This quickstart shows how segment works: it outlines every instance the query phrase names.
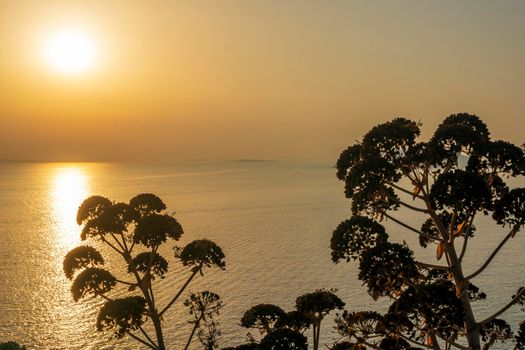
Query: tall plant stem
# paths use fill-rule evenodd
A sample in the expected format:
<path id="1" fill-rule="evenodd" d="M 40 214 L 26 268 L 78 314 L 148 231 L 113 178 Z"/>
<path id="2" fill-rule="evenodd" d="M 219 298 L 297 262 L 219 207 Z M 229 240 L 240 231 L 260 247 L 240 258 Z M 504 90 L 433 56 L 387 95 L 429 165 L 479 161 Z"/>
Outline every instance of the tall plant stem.
<path id="1" fill-rule="evenodd" d="M 148 308 L 150 312 L 150 316 L 155 330 L 157 341 L 158 350 L 166 350 L 163 336 L 162 327 L 160 319 L 160 315 L 157 310 L 149 292 L 150 290 L 149 288 L 145 288 L 142 284 L 142 280 L 136 269 L 135 265 L 131 262 L 131 268 L 132 272 L 136 279 L 138 285 L 148 305 Z"/>
<path id="2" fill-rule="evenodd" d="M 453 243 L 446 243 L 446 251 L 450 269 L 453 276 L 457 295 L 463 305 L 465 317 L 465 328 L 467 341 L 471 350 L 481 350 L 479 325 L 477 324 L 466 288 L 468 285 L 468 280 L 465 279 L 462 268 L 462 264 L 458 257 Z M 443 224 L 433 208 L 427 193 L 423 190 L 423 194 L 428 213 L 445 242 L 448 242 L 449 236 L 448 230 Z"/>
<path id="3" fill-rule="evenodd" d="M 185 347 L 184 350 L 186 350 L 188 349 L 194 335 L 196 330 L 199 326 L 200 323 L 204 316 L 204 313 L 202 313 L 199 318 L 195 323 L 191 333 L 188 339 Z"/>

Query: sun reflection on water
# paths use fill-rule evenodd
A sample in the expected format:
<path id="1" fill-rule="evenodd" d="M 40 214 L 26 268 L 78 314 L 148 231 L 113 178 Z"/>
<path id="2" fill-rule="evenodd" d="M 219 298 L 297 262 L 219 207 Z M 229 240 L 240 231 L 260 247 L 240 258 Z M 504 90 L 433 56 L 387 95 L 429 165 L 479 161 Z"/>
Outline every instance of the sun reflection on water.
<path id="1" fill-rule="evenodd" d="M 76 222 L 76 216 L 77 210 L 83 200 L 87 198 L 89 191 L 89 186 L 88 177 L 85 170 L 82 166 L 69 165 L 63 167 L 57 168 L 53 178 L 53 185 L 52 198 L 54 211 L 54 215 L 56 220 L 60 243 L 68 245 L 80 242 L 79 231 L 80 229 Z"/>
<path id="2" fill-rule="evenodd" d="M 72 303 L 72 298 L 69 290 L 71 281 L 67 280 L 63 272 L 63 260 L 66 253 L 80 243 L 80 232 L 81 228 L 76 222 L 76 216 L 79 205 L 89 196 L 91 191 L 90 184 L 90 177 L 93 168 L 90 164 L 76 163 L 51 163 L 47 165 L 49 170 L 49 206 L 51 218 L 51 230 L 54 234 L 48 236 L 49 242 L 46 267 L 41 269 L 46 272 L 40 275 L 45 276 L 41 284 L 47 292 L 45 302 L 37 303 L 36 308 L 44 306 L 45 317 L 51 320 L 62 320 L 58 322 L 50 322 L 48 333 L 52 334 L 52 341 L 58 344 L 65 344 L 69 342 L 71 349 L 93 349 L 86 345 L 93 341 L 91 328 L 94 310 L 96 303 Z M 64 334 L 77 334 L 78 338 L 73 346 L 71 339 Z"/>

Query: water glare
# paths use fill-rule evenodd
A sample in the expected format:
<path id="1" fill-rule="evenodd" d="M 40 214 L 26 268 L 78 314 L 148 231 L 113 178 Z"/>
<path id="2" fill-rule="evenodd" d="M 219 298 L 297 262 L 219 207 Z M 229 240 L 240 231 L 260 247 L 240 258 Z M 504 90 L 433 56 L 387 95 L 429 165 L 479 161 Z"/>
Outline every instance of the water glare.
<path id="1" fill-rule="evenodd" d="M 117 341 L 96 331 L 96 317 L 103 300 L 90 298 L 77 303 L 73 301 L 70 290 L 71 281 L 65 277 L 62 265 L 65 254 L 76 245 L 89 244 L 100 250 L 110 268 L 125 279 L 127 269 L 112 253 L 93 240 L 80 242 L 81 227 L 76 224 L 76 212 L 82 201 L 93 194 L 102 195 L 118 201 L 127 201 L 137 193 L 148 192 L 159 194 L 183 225 L 185 233 L 178 245 L 184 245 L 194 239 L 206 237 L 218 243 L 226 251 L 227 271 L 211 271 L 191 285 L 191 293 L 209 289 L 224 298 L 225 306 L 220 318 L 222 333 L 220 347 L 239 345 L 246 339 L 246 330 L 238 325 L 245 310 L 258 303 L 274 303 L 288 311 L 292 308 L 298 295 L 320 288 L 335 288 L 350 310 L 377 310 L 384 312 L 387 306 L 373 301 L 359 281 L 355 264 L 332 264 L 329 245 L 331 233 L 337 224 L 348 217 L 348 203 L 331 167 L 321 164 L 225 162 L 183 166 L 160 166 L 125 164 L 76 163 L 0 163 L 0 267 L 0 279 L 3 283 L 0 295 L 0 340 L 14 340 L 35 349 L 102 350 L 139 348 L 131 339 Z M 512 244 L 505 247 L 505 256 L 501 255 L 479 280 L 480 289 L 497 299 L 494 304 L 481 302 L 475 307 L 482 317 L 489 316 L 498 307 L 505 304 L 516 289 L 516 280 L 501 274 L 502 269 L 508 271 L 510 276 L 521 276 L 525 235 L 516 235 Z M 477 226 L 487 228 L 490 232 L 471 242 L 476 253 L 464 256 L 471 272 L 483 263 L 490 252 L 500 242 L 501 234 L 489 217 L 480 217 Z M 179 304 L 165 317 L 167 342 L 175 349 L 184 348 L 189 326 L 187 309 Z M 166 305 L 173 296 L 176 287 L 186 279 L 174 264 L 168 277 L 158 284 L 158 305 Z M 329 343 L 338 339 L 329 316 L 323 327 L 321 343 Z M 398 242 L 414 238 L 392 223 L 387 223 L 392 239 Z M 519 308 L 513 308 L 505 318 L 514 326 L 524 317 Z M 171 243 L 162 254 L 173 262 Z M 405 216 L 410 223 L 417 223 L 416 218 Z M 505 349 L 504 345 L 496 344 L 493 349 Z M 191 349 L 201 349 L 197 341 Z"/>
<path id="2" fill-rule="evenodd" d="M 74 165 L 68 165 L 63 167 L 57 168 L 52 181 L 52 193 L 53 213 L 58 226 L 57 229 L 59 244 L 66 245 L 71 245 L 79 242 L 79 227 L 76 222 L 76 211 L 84 199 L 87 198 L 89 190 L 88 183 L 88 177 L 85 170 L 82 166 Z"/>

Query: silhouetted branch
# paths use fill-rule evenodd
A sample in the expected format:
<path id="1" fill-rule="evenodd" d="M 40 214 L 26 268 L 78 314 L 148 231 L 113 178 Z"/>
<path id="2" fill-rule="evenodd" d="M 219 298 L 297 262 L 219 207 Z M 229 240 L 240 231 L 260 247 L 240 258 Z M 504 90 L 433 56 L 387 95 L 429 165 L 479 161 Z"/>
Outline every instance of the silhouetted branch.
<path id="1" fill-rule="evenodd" d="M 114 300 L 108 297 L 104 294 L 100 294 L 102 293 L 98 294 L 96 294 L 102 297 L 104 299 L 108 301 L 112 301 Z"/>
<path id="2" fill-rule="evenodd" d="M 468 242 L 473 225 L 473 222 L 476 215 L 476 213 L 475 213 L 471 216 L 469 224 L 464 234 L 464 239 L 461 251 L 458 259 L 461 262 L 466 252 Z"/>
<path id="3" fill-rule="evenodd" d="M 123 253 L 127 251 L 126 250 L 125 248 L 118 239 L 113 233 L 110 233 L 111 235 L 118 245 L 122 250 Z"/>
<path id="4" fill-rule="evenodd" d="M 155 305 L 155 299 L 154 294 L 152 289 L 152 285 L 150 285 L 149 290 L 149 291 L 151 298 L 152 304 Z"/>
<path id="5" fill-rule="evenodd" d="M 150 272 L 156 252 L 158 248 L 158 246 L 155 246 L 154 248 L 153 246 L 149 257 L 148 262 L 146 269 L 145 276 L 151 274 L 151 272 Z"/>
<path id="6" fill-rule="evenodd" d="M 154 246 L 156 247 L 152 247 L 152 248 L 148 261 L 147 267 L 143 277 L 151 279 L 151 269 L 152 265 L 158 246 Z M 155 305 L 155 301 L 154 294 L 152 288 L 152 283 L 150 282 L 148 287 L 146 291 L 149 295 L 153 306 L 153 309 L 156 309 Z"/>
<path id="7" fill-rule="evenodd" d="M 457 217 L 457 211 L 455 210 L 453 210 L 452 218 L 451 218 L 449 226 L 449 233 L 450 237 L 453 237 L 453 234 L 456 221 Z"/>
<path id="8" fill-rule="evenodd" d="M 407 174 L 408 179 L 419 188 L 422 194 L 422 195 L 418 194 L 418 198 L 419 198 L 425 201 L 428 196 L 429 189 L 428 172 L 428 167 L 424 169 L 424 174 L 419 174 L 414 167 L 412 170 L 413 177 Z M 421 175 L 421 180 L 418 175 Z"/>
<path id="9" fill-rule="evenodd" d="M 204 312 L 203 312 L 195 323 L 193 328 L 188 339 L 185 347 L 184 350 L 186 350 L 188 349 L 196 330 L 199 326 L 200 323 L 204 316 Z"/>
<path id="10" fill-rule="evenodd" d="M 519 229 L 519 225 L 515 225 L 511 230 L 500 243 L 492 253 L 483 265 L 476 271 L 470 275 L 465 278 L 467 279 L 471 279 L 475 277 L 481 273 L 486 268 L 509 239 L 514 236 Z"/>
<path id="11" fill-rule="evenodd" d="M 470 217 L 470 221 L 466 230 L 465 231 L 464 236 L 465 234 L 465 239 L 463 242 L 463 247 L 461 248 L 461 252 L 459 256 L 459 261 L 462 261 L 464 256 L 465 256 L 465 253 L 467 250 L 468 241 L 470 237 L 470 232 L 472 232 L 472 228 L 474 227 L 474 218 L 476 217 L 476 213 L 475 213 Z"/>
<path id="12" fill-rule="evenodd" d="M 379 346 L 372 343 L 368 342 L 365 340 L 361 340 L 362 343 L 372 348 L 377 350 L 381 350 Z"/>
<path id="13" fill-rule="evenodd" d="M 142 327 L 143 326 L 139 326 L 139 329 L 141 332 L 153 346 L 155 346 L 156 349 L 158 347 L 155 343 L 145 331 Z"/>
<path id="14" fill-rule="evenodd" d="M 416 207 L 408 204 L 400 200 L 397 200 L 397 203 L 405 207 L 414 211 L 424 213 L 428 213 L 428 210 L 426 209 Z"/>
<path id="15" fill-rule="evenodd" d="M 436 334 L 439 338 L 443 340 L 447 343 L 459 349 L 464 350 L 469 350 L 469 348 L 460 344 L 459 344 L 454 341 L 443 336 L 439 334 Z"/>
<path id="16" fill-rule="evenodd" d="M 152 289 L 147 289 L 142 286 L 142 282 L 143 280 L 140 276 L 133 261 L 128 254 L 129 259 L 126 259 L 128 263 L 131 268 L 131 271 L 135 277 L 137 282 L 136 284 L 139 288 L 144 296 L 149 308 L 152 318 L 154 322 L 159 319 L 160 315 L 158 315 L 154 303 L 151 298 L 149 291 Z M 158 333 L 157 332 L 157 338 L 160 342 L 163 340 L 158 337 Z"/>
<path id="17" fill-rule="evenodd" d="M 117 279 L 116 278 L 116 282 L 120 282 L 119 283 L 127 285 L 132 286 L 136 285 L 136 283 L 133 283 Z"/>
<path id="18" fill-rule="evenodd" d="M 147 346 L 152 349 L 157 349 L 157 346 L 155 346 L 151 344 L 139 337 L 128 331 L 125 332 L 134 339 Z"/>
<path id="19" fill-rule="evenodd" d="M 521 297 L 525 292 L 525 288 L 522 288 L 514 297 L 512 300 L 501 309 L 489 317 L 480 322 L 478 322 L 479 325 L 483 325 L 489 322 L 497 317 L 503 313 L 516 303 Z"/>
<path id="20" fill-rule="evenodd" d="M 426 349 L 428 346 L 426 344 L 416 341 L 406 336 L 401 333 L 395 333 L 405 340 L 413 343 L 414 344 L 425 347 Z"/>
<path id="21" fill-rule="evenodd" d="M 468 246 L 469 235 L 465 234 L 465 235 L 461 251 L 458 259 L 460 260 L 458 261 L 462 261 L 463 258 L 466 252 L 467 244 Z"/>
<path id="22" fill-rule="evenodd" d="M 382 214 L 387 218 L 404 227 L 411 231 L 416 233 L 421 236 L 425 237 L 433 241 L 436 241 L 436 238 L 430 235 L 424 233 L 399 220 L 397 219 L 385 212 L 385 213 Z"/>
<path id="23" fill-rule="evenodd" d="M 122 242 L 124 246 L 124 247 L 126 253 L 131 255 L 131 252 L 134 245 L 134 241 L 132 244 L 131 248 L 128 248 L 125 237 L 124 237 L 123 233 L 120 233 L 121 239 L 122 237 Z"/>
<path id="24" fill-rule="evenodd" d="M 414 194 L 414 192 L 412 192 L 393 183 L 389 182 L 387 182 L 388 185 L 405 193 L 412 196 L 414 198 L 418 198 L 422 200 L 424 200 L 424 197 L 418 194 Z"/>
<path id="25" fill-rule="evenodd" d="M 109 245 L 112 249 L 116 251 L 120 254 L 123 254 L 123 252 L 117 248 L 106 239 L 102 236 L 101 238 L 103 242 Z"/>
<path id="26" fill-rule="evenodd" d="M 432 208 L 432 206 L 428 198 L 425 195 L 425 201 L 427 208 L 427 212 L 431 218 L 435 225 L 438 230 L 444 239 L 448 239 L 448 231 L 445 227 L 436 213 Z"/>
<path id="27" fill-rule="evenodd" d="M 429 264 L 421 262 L 416 262 L 417 265 L 424 268 L 439 269 L 437 270 L 449 271 L 449 267 L 445 266 Z"/>
<path id="28" fill-rule="evenodd" d="M 159 316 L 162 316 L 171 306 L 178 298 L 183 292 L 189 284 L 191 281 L 200 270 L 201 266 L 199 268 L 195 268 L 194 270 L 188 279 L 179 291 L 167 305 L 159 314 Z"/>

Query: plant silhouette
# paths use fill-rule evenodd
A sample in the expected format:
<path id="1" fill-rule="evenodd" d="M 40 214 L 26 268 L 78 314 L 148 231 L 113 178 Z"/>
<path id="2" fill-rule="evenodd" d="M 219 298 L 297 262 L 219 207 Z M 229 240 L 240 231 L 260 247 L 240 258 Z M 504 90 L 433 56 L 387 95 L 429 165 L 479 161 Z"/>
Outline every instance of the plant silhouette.
<path id="1" fill-rule="evenodd" d="M 162 200 L 155 195 L 146 193 L 135 196 L 127 203 L 119 203 L 100 196 L 88 197 L 79 207 L 77 215 L 77 223 L 82 226 L 81 240 L 94 240 L 106 246 L 122 259 L 121 274 L 126 274 L 129 278 L 120 280 L 116 277 L 115 268 L 107 269 L 102 254 L 93 246 L 84 245 L 73 249 L 65 256 L 63 266 L 66 277 L 72 281 L 71 292 L 75 302 L 91 296 L 105 299 L 97 318 L 97 331 L 110 332 L 117 338 L 128 336 L 145 346 L 152 349 L 164 350 L 168 348 L 165 343 L 162 326 L 163 316 L 180 297 L 197 274 L 203 275 L 204 269 L 212 267 L 225 268 L 224 254 L 220 247 L 213 242 L 205 239 L 193 241 L 182 248 L 176 248 L 174 257 L 189 273 L 187 280 L 174 294 L 170 301 L 162 307 L 155 297 L 154 280 L 165 278 L 168 271 L 168 261 L 159 252 L 159 248 L 170 240 L 178 241 L 183 233 L 182 227 L 174 217 L 166 213 L 166 207 Z M 190 313 L 197 316 L 193 329 L 187 341 L 188 347 L 196 330 L 209 321 L 222 305 L 217 294 L 207 291 L 191 295 L 186 305 L 190 307 Z M 127 288 L 127 297 L 112 298 L 112 291 L 119 286 Z M 143 326 L 149 320 L 152 324 L 156 336 L 149 335 Z"/>
<path id="2" fill-rule="evenodd" d="M 336 309 L 342 309 L 345 304 L 340 298 L 335 295 L 333 291 L 325 290 L 321 289 L 311 293 L 308 293 L 298 297 L 296 301 L 296 309 L 308 318 L 312 326 L 313 334 L 313 346 L 314 350 L 319 349 L 320 328 L 321 322 L 327 314 Z"/>
<path id="3" fill-rule="evenodd" d="M 249 343 L 241 345 L 231 349 L 241 350 L 246 349 L 270 349 L 274 350 L 281 349 L 291 350 L 298 349 L 307 349 L 307 338 L 302 334 L 312 326 L 313 334 L 313 346 L 314 350 L 319 349 L 320 328 L 321 322 L 327 314 L 336 309 L 342 309 L 345 304 L 341 299 L 334 294 L 334 290 L 319 289 L 311 293 L 307 293 L 298 297 L 296 301 L 295 309 L 291 311 L 286 312 L 277 305 L 269 304 L 259 304 L 252 307 L 245 312 L 241 320 L 241 326 L 248 328 L 258 329 L 263 338 L 258 343 L 255 338 L 248 332 Z"/>
<path id="4" fill-rule="evenodd" d="M 374 312 L 343 312 L 336 320 L 338 330 L 347 344 L 353 344 L 351 348 L 394 349 L 407 349 L 411 346 L 432 349 L 488 349 L 496 342 L 515 342 L 515 348 L 523 348 L 523 322 L 520 328 L 520 333 L 514 338 L 509 325 L 498 317 L 515 304 L 523 304 L 525 289 L 520 288 L 514 296 L 508 296 L 508 303 L 490 316 L 477 319 L 471 304 L 488 297 L 472 283 L 488 267 L 504 245 L 512 241 L 525 222 L 525 188 L 509 188 L 504 180 L 525 174 L 525 157 L 522 149 L 506 141 L 491 140 L 488 128 L 477 116 L 461 113 L 446 117 L 428 142 L 418 141 L 421 124 L 401 117 L 374 127 L 358 142 L 342 152 L 337 163 L 337 177 L 345 183 L 345 196 L 351 200 L 352 217 L 342 222 L 333 233 L 331 241 L 332 257 L 333 262 L 358 260 L 359 264 L 359 279 L 363 282 L 372 298 L 389 298 L 394 301 L 384 316 Z M 475 218 L 481 215 L 491 215 L 495 223 L 509 230 L 482 265 L 471 269 L 475 272 L 465 274 L 463 258 L 469 249 L 468 241 L 482 238 L 489 233 L 483 228 L 475 227 Z M 412 249 L 405 243 L 393 243 L 382 224 L 383 219 L 399 225 L 407 235 L 415 235 L 422 248 L 435 249 L 436 262 L 422 262 L 415 259 Z M 395 214 L 401 208 L 421 217 L 421 226 L 415 226 Z"/>

